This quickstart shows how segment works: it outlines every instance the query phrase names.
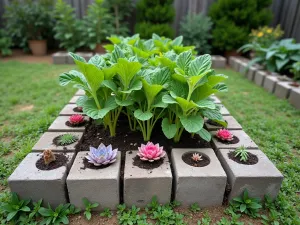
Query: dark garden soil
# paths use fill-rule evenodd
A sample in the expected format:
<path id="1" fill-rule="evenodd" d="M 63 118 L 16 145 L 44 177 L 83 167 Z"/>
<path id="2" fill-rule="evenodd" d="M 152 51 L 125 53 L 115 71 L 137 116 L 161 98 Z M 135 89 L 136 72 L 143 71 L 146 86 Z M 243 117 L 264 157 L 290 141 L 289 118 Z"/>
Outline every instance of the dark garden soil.
<path id="1" fill-rule="evenodd" d="M 146 169 L 149 170 L 157 168 L 163 164 L 164 162 L 164 158 L 162 158 L 158 160 L 152 162 L 146 161 L 142 161 L 139 156 L 137 156 L 133 158 L 133 165 L 138 167 L 142 169 Z"/>
<path id="2" fill-rule="evenodd" d="M 196 151 L 194 152 L 188 152 L 182 155 L 182 160 L 187 164 L 194 167 L 204 167 L 208 165 L 209 165 L 210 161 L 209 157 L 202 153 L 196 152 Z M 194 153 L 197 153 L 202 156 L 202 160 L 201 160 L 197 162 L 193 160 L 192 161 L 192 157 Z"/>
<path id="3" fill-rule="evenodd" d="M 209 119 L 208 118 L 207 123 L 213 126 L 222 127 L 224 127 L 222 125 L 212 120 Z M 226 119 L 225 122 L 227 123 Z"/>
<path id="4" fill-rule="evenodd" d="M 104 129 L 103 125 L 97 125 L 91 120 L 87 125 L 84 134 L 79 142 L 76 147 L 76 151 L 89 151 L 89 146 L 98 147 L 102 143 L 106 145 L 112 144 L 113 149 L 118 148 L 119 151 L 124 151 L 137 150 L 140 145 L 146 143 L 143 139 L 142 135 L 140 131 L 131 131 L 128 125 L 127 120 L 120 121 L 117 127 L 117 133 L 115 137 L 111 137 L 108 129 Z M 193 137 L 187 132 L 183 132 L 181 139 L 179 143 L 174 143 L 172 139 L 167 139 L 164 135 L 161 128 L 161 123 L 159 120 L 156 127 L 153 129 L 151 140 L 154 144 L 159 143 L 160 146 L 163 146 L 165 151 L 170 154 L 172 148 L 209 148 L 211 147 L 210 143 L 202 139 L 197 135 Z"/>
<path id="5" fill-rule="evenodd" d="M 73 124 L 68 121 L 66 121 L 65 124 L 66 126 L 73 127 L 81 127 L 87 124 L 87 121 L 85 121 L 79 124 Z"/>
<path id="6" fill-rule="evenodd" d="M 229 141 L 220 139 L 216 136 L 217 140 L 222 143 L 227 145 L 231 144 L 235 144 L 239 143 L 239 138 L 235 136 L 233 136 L 233 140 Z"/>
<path id="7" fill-rule="evenodd" d="M 240 164 L 249 165 L 253 165 L 257 163 L 258 161 L 258 157 L 255 155 L 249 152 L 248 153 L 248 159 L 245 163 L 245 161 L 241 161 L 239 157 L 235 157 L 235 153 L 236 152 L 232 151 L 228 153 L 228 157 L 232 160 Z"/>
<path id="8" fill-rule="evenodd" d="M 74 136 L 75 140 L 71 143 L 65 144 L 61 144 L 59 141 L 60 137 L 64 135 L 60 135 L 56 137 L 52 140 L 52 141 L 54 145 L 59 146 L 66 146 L 70 145 L 74 143 L 78 140 L 78 137 Z"/>
<path id="9" fill-rule="evenodd" d="M 42 156 L 36 163 L 36 167 L 41 170 L 53 170 L 66 165 L 68 161 L 68 158 L 63 154 L 55 154 L 55 156 L 56 160 L 52 162 L 47 165 L 44 162 L 44 160 Z"/>
<path id="10" fill-rule="evenodd" d="M 74 113 L 75 112 L 79 112 L 79 113 L 83 112 L 81 107 L 77 107 L 73 108 Z"/>
<path id="11" fill-rule="evenodd" d="M 96 166 L 88 162 L 89 161 L 85 158 L 83 158 L 83 161 L 84 167 L 79 168 L 81 169 L 84 170 L 87 168 L 97 170 L 106 168 L 110 166 L 111 164 L 104 165 L 98 166 Z"/>

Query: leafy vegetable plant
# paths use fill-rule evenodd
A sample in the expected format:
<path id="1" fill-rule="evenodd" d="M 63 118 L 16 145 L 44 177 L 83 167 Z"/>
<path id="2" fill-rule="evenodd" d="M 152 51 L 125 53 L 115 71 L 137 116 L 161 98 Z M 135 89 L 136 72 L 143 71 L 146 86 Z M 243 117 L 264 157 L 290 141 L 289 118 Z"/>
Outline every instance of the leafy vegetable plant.
<path id="1" fill-rule="evenodd" d="M 94 203 L 88 202 L 90 201 L 86 198 L 83 198 L 82 201 L 85 207 L 84 215 L 88 221 L 89 220 L 90 220 L 92 216 L 91 211 L 93 208 L 97 208 L 99 205 L 99 203 Z"/>

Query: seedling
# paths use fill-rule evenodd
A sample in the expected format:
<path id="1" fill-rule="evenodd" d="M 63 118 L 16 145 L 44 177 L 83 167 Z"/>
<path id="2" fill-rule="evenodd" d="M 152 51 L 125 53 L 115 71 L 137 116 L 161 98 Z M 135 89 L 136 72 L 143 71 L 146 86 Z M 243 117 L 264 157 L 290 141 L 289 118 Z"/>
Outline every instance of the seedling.
<path id="1" fill-rule="evenodd" d="M 195 213 L 200 211 L 200 207 L 198 203 L 193 203 L 190 207 L 190 212 L 191 210 L 194 214 Z"/>
<path id="2" fill-rule="evenodd" d="M 103 212 L 99 214 L 101 215 L 99 216 L 110 218 L 114 215 L 113 214 L 109 208 L 105 208 Z"/>
<path id="3" fill-rule="evenodd" d="M 99 203 L 91 203 L 87 198 L 83 198 L 82 200 L 85 207 L 84 215 L 88 221 L 89 220 L 90 220 L 92 216 L 91 211 L 93 208 L 97 208 L 99 205 Z"/>
<path id="4" fill-rule="evenodd" d="M 245 146 L 241 146 L 237 148 L 234 153 L 235 153 L 235 157 L 239 157 L 240 161 L 242 161 L 246 162 L 248 160 L 248 156 L 249 156 L 247 148 L 243 147 Z"/>

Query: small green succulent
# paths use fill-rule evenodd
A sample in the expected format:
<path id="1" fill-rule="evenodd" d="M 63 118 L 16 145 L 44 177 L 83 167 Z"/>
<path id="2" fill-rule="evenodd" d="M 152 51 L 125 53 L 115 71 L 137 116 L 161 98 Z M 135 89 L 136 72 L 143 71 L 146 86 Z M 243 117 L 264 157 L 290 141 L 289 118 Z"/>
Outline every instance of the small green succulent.
<path id="1" fill-rule="evenodd" d="M 59 137 L 57 141 L 58 144 L 61 145 L 69 145 L 77 141 L 78 139 L 78 137 L 72 134 L 67 133 L 69 134 L 64 134 L 60 136 Z"/>
<path id="2" fill-rule="evenodd" d="M 235 157 L 239 157 L 240 161 L 242 161 L 246 162 L 248 159 L 249 154 L 248 153 L 247 148 L 243 146 L 238 147 L 235 151 Z"/>

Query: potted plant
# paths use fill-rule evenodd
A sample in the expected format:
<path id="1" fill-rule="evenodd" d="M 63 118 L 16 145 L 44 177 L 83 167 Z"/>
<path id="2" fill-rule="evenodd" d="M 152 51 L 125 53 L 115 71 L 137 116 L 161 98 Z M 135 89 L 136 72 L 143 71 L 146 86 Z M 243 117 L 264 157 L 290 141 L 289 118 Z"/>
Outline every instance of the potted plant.
<path id="1" fill-rule="evenodd" d="M 109 36 L 114 30 L 113 23 L 112 25 L 113 18 L 111 14 L 109 13 L 108 9 L 104 8 L 103 4 L 103 0 L 96 0 L 93 4 L 89 5 L 86 16 L 84 19 L 84 25 L 86 29 L 87 33 L 86 41 L 86 45 L 92 50 L 99 53 L 104 53 L 105 51 L 101 44 L 103 40 L 105 40 L 107 36 Z"/>
<path id="2" fill-rule="evenodd" d="M 5 16 L 7 23 L 6 25 L 9 32 L 13 38 L 13 41 L 25 49 L 28 45 L 33 55 L 45 55 L 47 52 L 47 39 L 52 36 L 52 29 L 54 25 L 54 21 L 52 15 L 53 2 L 48 0 L 36 1 L 30 0 L 26 1 L 14 0 L 7 8 Z"/>

